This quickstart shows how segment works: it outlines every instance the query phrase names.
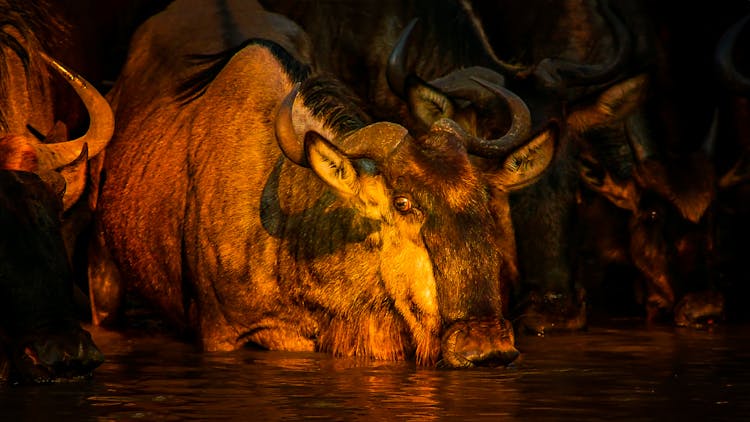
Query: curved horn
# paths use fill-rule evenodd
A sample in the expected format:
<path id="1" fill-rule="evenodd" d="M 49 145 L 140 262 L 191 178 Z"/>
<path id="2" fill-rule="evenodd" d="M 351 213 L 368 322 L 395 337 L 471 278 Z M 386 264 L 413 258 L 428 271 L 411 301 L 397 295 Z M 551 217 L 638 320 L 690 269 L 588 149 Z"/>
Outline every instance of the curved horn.
<path id="1" fill-rule="evenodd" d="M 523 78 L 527 76 L 530 70 L 527 66 L 511 64 L 500 59 L 495 52 L 484 29 L 481 20 L 474 11 L 471 2 L 467 0 L 461 0 L 459 4 L 469 17 L 473 28 L 483 51 L 489 60 L 496 68 L 503 72 L 503 76 L 509 76 Z"/>
<path id="2" fill-rule="evenodd" d="M 521 146 L 528 138 L 531 131 L 531 113 L 526 103 L 514 93 L 503 87 L 477 77 L 470 77 L 474 81 L 498 95 L 507 103 L 512 120 L 511 125 L 506 134 L 499 138 L 487 140 L 476 137 L 469 137 L 467 149 L 472 154 L 488 158 L 497 158 L 504 157 Z"/>
<path id="3" fill-rule="evenodd" d="M 612 80 L 620 74 L 621 69 L 631 56 L 633 47 L 633 41 L 629 30 L 618 16 L 611 10 L 608 0 L 600 0 L 601 13 L 611 27 L 614 40 L 618 47 L 616 54 L 611 62 L 589 65 L 580 64 L 561 59 L 548 58 L 541 61 L 534 72 L 537 77 L 549 88 L 561 90 L 567 87 L 601 84 Z"/>
<path id="4" fill-rule="evenodd" d="M 93 157 L 103 150 L 113 135 L 114 129 L 114 118 L 112 110 L 106 99 L 89 83 L 85 79 L 71 71 L 55 60 L 45 54 L 41 53 L 44 60 L 64 77 L 80 97 L 89 114 L 89 127 L 86 133 L 79 138 L 74 140 L 40 146 L 40 150 L 46 150 L 50 157 L 50 162 L 44 167 L 55 168 L 70 163 L 77 159 L 80 155 L 84 145 L 88 145 L 89 151 L 88 157 Z"/>
<path id="5" fill-rule="evenodd" d="M 406 80 L 409 75 L 406 68 L 408 44 L 411 38 L 411 35 L 419 19 L 415 18 L 405 27 L 398 39 L 387 61 L 386 77 L 389 87 L 399 98 L 406 99 Z"/>
<path id="6" fill-rule="evenodd" d="M 284 99 L 279 107 L 276 117 L 275 124 L 275 135 L 279 146 L 285 156 L 293 162 L 301 166 L 309 167 L 305 154 L 303 145 L 295 132 L 292 115 L 292 110 L 293 104 L 298 92 L 300 84 L 298 82 Z"/>
<path id="7" fill-rule="evenodd" d="M 746 96 L 750 96 L 750 77 L 740 74 L 734 65 L 733 54 L 736 42 L 739 35 L 750 20 L 750 14 L 733 25 L 724 33 L 719 42 L 716 50 L 715 57 L 717 67 L 717 71 L 720 77 L 731 91 Z"/>

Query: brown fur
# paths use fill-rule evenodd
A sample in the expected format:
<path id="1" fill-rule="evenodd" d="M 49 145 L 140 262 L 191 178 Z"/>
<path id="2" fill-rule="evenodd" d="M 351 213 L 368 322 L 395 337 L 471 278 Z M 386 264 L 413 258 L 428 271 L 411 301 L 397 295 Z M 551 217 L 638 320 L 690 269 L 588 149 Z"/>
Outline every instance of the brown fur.
<path id="1" fill-rule="evenodd" d="M 26 123 L 45 134 L 52 126 L 49 122 L 53 121 L 51 102 L 50 74 L 47 66 L 36 53 L 54 44 L 51 40 L 62 42 L 67 36 L 67 28 L 63 21 L 51 11 L 50 5 L 44 0 L 21 1 L 17 0 L 5 0 L 0 3 L 0 69 L 0 124 L 0 129 L 13 133 L 27 133 Z"/>
<path id="2" fill-rule="evenodd" d="M 385 121 L 367 125 L 369 118 L 341 85 L 316 74 L 300 77 L 289 63 L 302 57 L 294 25 L 276 27 L 277 19 L 257 10 L 242 17 L 259 25 L 233 28 L 264 42 L 250 42 L 228 58 L 216 56 L 218 65 L 189 102 L 177 99 L 178 86 L 197 70 L 182 66 L 191 55 L 227 51 L 213 20 L 213 1 L 179 0 L 139 29 L 124 71 L 111 92 L 120 125 L 103 162 L 97 209 L 97 242 L 92 247 L 92 296 L 97 304 L 112 298 L 113 273 L 122 275 L 125 286 L 143 295 L 176 324 L 197 333 L 205 350 L 230 350 L 251 343 L 274 350 L 321 350 L 340 355 L 387 359 L 414 358 L 423 365 L 434 364 L 442 354 L 441 333 L 459 320 L 467 323 L 453 330 L 458 335 L 480 320 L 502 334 L 474 343 L 513 351 L 511 328 L 502 321 L 505 256 L 496 249 L 507 240 L 496 237 L 509 231 L 499 228 L 490 208 L 508 200 L 487 184 L 488 176 L 471 166 L 456 123 L 444 122 L 419 143 L 402 127 Z M 305 168 L 286 159 L 279 148 L 274 128 L 278 107 L 302 77 L 291 118 L 310 168 Z M 412 206 L 400 210 L 394 205 L 407 199 Z M 116 310 L 94 308 L 95 315 Z M 516 357 L 511 353 L 503 355 L 506 363 Z"/>
<path id="3" fill-rule="evenodd" d="M 25 137 L 11 135 L 0 137 L 0 168 L 10 170 L 15 170 L 32 172 L 36 170 L 38 166 L 38 158 L 35 150 L 29 143 Z"/>

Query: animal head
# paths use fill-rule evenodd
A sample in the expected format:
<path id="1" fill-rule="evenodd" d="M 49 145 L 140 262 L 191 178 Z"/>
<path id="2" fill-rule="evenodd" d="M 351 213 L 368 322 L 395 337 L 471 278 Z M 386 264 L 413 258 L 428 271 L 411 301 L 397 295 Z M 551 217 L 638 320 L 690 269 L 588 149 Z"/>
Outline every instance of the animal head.
<path id="1" fill-rule="evenodd" d="M 684 287 L 686 280 L 677 281 L 677 266 L 681 255 L 696 257 L 708 253 L 707 226 L 703 220 L 715 196 L 715 178 L 710 152 L 713 139 L 708 135 L 701 149 L 685 154 L 668 154 L 657 143 L 644 114 L 647 97 L 647 76 L 639 75 L 614 85 L 602 93 L 590 104 L 581 106 L 569 115 L 568 123 L 580 149 L 578 158 L 580 179 L 585 187 L 600 194 L 616 206 L 629 212 L 629 255 L 633 265 L 644 275 L 650 290 L 648 299 L 652 309 L 670 310 L 675 302 L 675 291 Z"/>
<path id="2" fill-rule="evenodd" d="M 336 246 L 346 258 L 337 258 L 334 265 L 328 256 L 321 258 L 325 271 L 370 278 L 376 285 L 360 290 L 361 294 L 368 295 L 381 288 L 386 300 L 377 295 L 360 299 L 370 307 L 383 306 L 382 300 L 393 304 L 406 328 L 381 331 L 410 333 L 410 339 L 396 342 L 414 343 L 418 362 L 432 363 L 441 358 L 447 366 L 468 366 L 510 362 L 516 355 L 511 327 L 503 318 L 503 294 L 509 282 L 507 268 L 514 259 L 512 232 L 509 220 L 498 217 L 497 207 L 507 207 L 507 193 L 537 178 L 550 162 L 553 139 L 550 133 L 545 133 L 531 141 L 503 151 L 504 156 L 492 169 L 482 169 L 472 163 L 468 149 L 476 140 L 451 119 L 439 119 L 423 136 L 413 137 L 400 125 L 382 122 L 365 125 L 338 136 L 323 135 L 324 130 L 296 129 L 292 109 L 296 92 L 292 92 L 283 103 L 276 120 L 276 137 L 285 156 L 300 166 L 308 167 L 335 198 L 324 200 L 323 210 L 330 215 L 336 210 L 348 233 L 359 232 L 357 250 L 362 256 L 349 256 L 346 244 Z M 330 348 L 341 353 L 353 346 L 346 340 L 331 340 Z M 317 219 L 328 236 L 338 230 Z"/>

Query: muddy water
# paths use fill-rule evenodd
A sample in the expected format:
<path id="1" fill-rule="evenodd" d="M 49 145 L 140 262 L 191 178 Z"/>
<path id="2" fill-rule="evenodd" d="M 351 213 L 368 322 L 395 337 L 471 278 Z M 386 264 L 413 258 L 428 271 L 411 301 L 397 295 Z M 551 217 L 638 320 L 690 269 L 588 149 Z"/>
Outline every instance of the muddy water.
<path id="1" fill-rule="evenodd" d="M 53 385 L 0 387 L 0 421 L 119 420 L 476 420 L 571 421 L 596 420 L 658 421 L 677 420 L 750 420 L 750 326 L 731 326 L 700 332 L 667 328 L 648 328 L 634 324 L 612 324 L 592 327 L 588 332 L 573 335 L 521 336 L 517 341 L 523 357 L 511 367 L 498 369 L 442 370 L 419 368 L 410 363 L 335 359 L 323 354 L 282 353 L 247 350 L 232 353 L 202 354 L 190 346 L 162 336 L 147 338 L 92 329 L 92 334 L 109 359 L 89 381 Z"/>

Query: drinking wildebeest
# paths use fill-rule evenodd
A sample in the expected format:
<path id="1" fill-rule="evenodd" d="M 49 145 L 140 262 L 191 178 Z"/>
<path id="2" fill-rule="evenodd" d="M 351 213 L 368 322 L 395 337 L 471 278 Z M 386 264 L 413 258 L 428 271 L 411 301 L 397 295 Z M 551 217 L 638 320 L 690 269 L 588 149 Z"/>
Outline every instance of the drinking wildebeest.
<path id="1" fill-rule="evenodd" d="M 750 14 L 732 23 L 722 36 L 717 44 L 715 61 L 721 96 L 719 140 L 717 144 L 717 169 L 720 175 L 716 215 L 718 284 L 727 292 L 727 319 L 747 321 L 750 314 L 742 300 L 750 290 L 747 281 L 750 273 L 746 264 L 748 255 L 745 242 L 750 231 L 748 220 L 750 213 L 750 186 L 747 182 L 750 178 L 750 55 L 747 47 L 750 43 Z M 745 2 L 742 12 L 750 12 Z M 728 16 L 735 20 L 736 14 Z"/>
<path id="2" fill-rule="evenodd" d="M 513 237 L 507 214 L 507 192 L 536 180 L 551 158 L 553 137 L 547 131 L 530 141 L 506 136 L 496 139 L 505 154 L 496 167 L 482 172 L 470 163 L 466 144 L 476 141 L 450 119 L 438 120 L 424 137 L 414 138 L 400 125 L 384 122 L 371 123 L 340 82 L 311 72 L 295 43 L 295 24 L 257 9 L 251 28 L 230 17 L 239 3 L 187 1 L 177 1 L 145 23 L 136 33 L 125 69 L 113 88 L 113 106 L 120 125 L 103 161 L 96 211 L 98 242 L 92 249 L 91 285 L 103 287 L 92 295 L 102 307 L 93 311 L 105 320 L 117 310 L 112 286 L 125 285 L 143 295 L 175 323 L 196 332 L 205 350 L 232 350 L 249 343 L 272 350 L 318 351 L 378 359 L 414 359 L 421 364 L 454 367 L 507 364 L 517 357 L 511 324 L 504 319 L 507 256 Z M 225 34 L 259 35 L 224 53 L 209 55 Z M 508 95 L 518 121 L 528 116 L 523 103 Z M 201 54 L 206 61 L 192 67 L 189 55 Z M 529 122 L 513 121 L 514 128 Z"/>
<path id="3" fill-rule="evenodd" d="M 109 141 L 114 126 L 112 112 L 106 100 L 84 80 L 44 53 L 35 28 L 42 26 L 49 31 L 57 22 L 35 3 L 0 2 L 0 14 L 4 17 L 0 27 L 0 151 L 0 287 L 0 379 L 8 381 L 46 381 L 86 376 L 103 361 L 103 357 L 86 330 L 81 329 L 73 303 L 74 289 L 68 254 L 61 231 L 61 214 L 77 201 L 85 187 L 87 157 L 98 153 Z M 55 125 L 55 113 L 65 105 L 53 99 L 53 85 L 62 83 L 63 78 L 71 85 L 89 113 L 89 130 L 76 140 L 61 139 L 65 131 L 60 124 Z M 37 139 L 38 131 L 43 131 L 45 140 L 53 143 L 46 144 Z M 49 74 L 48 66 L 56 70 L 56 74 Z"/>
<path id="4" fill-rule="evenodd" d="M 729 113 L 721 109 L 723 89 L 717 87 L 713 65 L 714 54 L 730 48 L 730 43 L 717 41 L 727 24 L 720 23 L 733 18 L 732 6 L 747 10 L 747 6 L 736 3 L 707 17 L 703 6 L 693 5 L 685 8 L 686 16 L 678 22 L 672 19 L 673 8 L 660 4 L 649 5 L 649 18 L 656 27 L 657 64 L 650 73 L 648 93 L 639 112 L 624 120 L 630 148 L 624 150 L 608 146 L 601 134 L 592 134 L 601 141 L 588 143 L 589 148 L 581 158 L 582 181 L 623 210 L 629 217 L 619 223 L 630 236 L 618 242 L 611 240 L 589 242 L 589 252 L 608 257 L 597 261 L 600 266 L 608 261 L 626 263 L 637 270 L 642 278 L 656 280 L 649 285 L 659 288 L 661 293 L 644 298 L 648 308 L 650 317 L 665 313 L 679 326 L 703 327 L 723 318 L 725 311 L 720 265 L 720 239 L 716 239 L 716 229 L 726 217 L 717 215 L 717 195 L 722 195 L 721 182 L 717 192 L 716 150 L 727 149 L 729 137 L 725 134 Z M 591 222 L 592 208 L 598 207 L 589 195 L 580 208 L 587 216 L 582 221 Z M 705 133 L 710 121 L 711 129 L 703 139 L 698 135 Z M 607 238 L 594 233 L 589 240 Z M 609 219 L 609 227 L 618 224 Z M 599 156 L 589 162 L 591 154 Z"/>
<path id="5" fill-rule="evenodd" d="M 43 178 L 63 179 L 61 175 L 54 176 L 51 170 L 42 174 L 42 178 L 31 172 L 0 170 L 0 222 L 3 228 L 3 234 L 0 240 L 0 339 L 0 381 L 17 382 L 33 381 L 40 382 L 88 376 L 103 360 L 103 356 L 93 342 L 89 333 L 80 326 L 73 303 L 73 279 L 60 230 L 62 208 L 58 194 Z M 78 167 L 84 170 L 75 172 L 81 180 L 85 180 L 85 165 L 79 163 Z M 85 162 L 85 155 L 79 161 Z"/>
<path id="6" fill-rule="evenodd" d="M 586 174 L 579 174 L 579 150 L 586 149 L 588 163 L 592 165 L 591 146 L 601 149 L 602 140 L 613 149 L 632 151 L 626 132 L 626 122 L 645 112 L 652 90 L 648 79 L 655 66 L 655 35 L 642 2 L 579 1 L 549 2 L 397 2 L 291 2 L 284 0 L 262 0 L 263 4 L 292 18 L 309 32 L 316 49 L 334 52 L 320 62 L 367 98 L 374 115 L 393 117 L 416 133 L 426 130 L 432 122 L 443 117 L 451 117 L 476 136 L 492 138 L 493 133 L 508 127 L 506 107 L 471 79 L 478 74 L 510 88 L 529 104 L 534 122 L 530 134 L 553 123 L 562 126 L 555 160 L 542 180 L 527 189 L 511 195 L 511 207 L 517 242 L 521 280 L 519 323 L 534 331 L 583 328 L 586 323 L 585 295 L 582 288 L 587 282 L 579 271 L 576 232 L 590 225 L 583 221 L 576 223 L 577 193 Z M 668 259 L 657 229 L 648 238 L 642 238 L 643 231 L 632 225 L 625 237 L 641 238 L 640 248 L 634 248 L 624 259 L 642 272 L 651 292 L 651 308 L 670 311 L 675 302 L 672 283 L 678 277 L 643 254 L 656 251 L 661 262 Z M 629 219 L 613 209 L 607 210 L 613 217 Z M 674 207 L 670 199 L 662 198 L 665 207 Z M 409 21 L 419 17 L 418 30 Z M 634 175 L 626 175 L 627 183 L 635 182 Z M 600 188 L 598 199 L 609 198 Z M 670 191 L 672 186 L 659 186 L 659 190 Z M 486 159 L 473 159 L 479 167 Z M 655 189 L 651 186 L 642 188 L 648 193 Z M 702 179 L 696 190 L 706 185 Z"/>

